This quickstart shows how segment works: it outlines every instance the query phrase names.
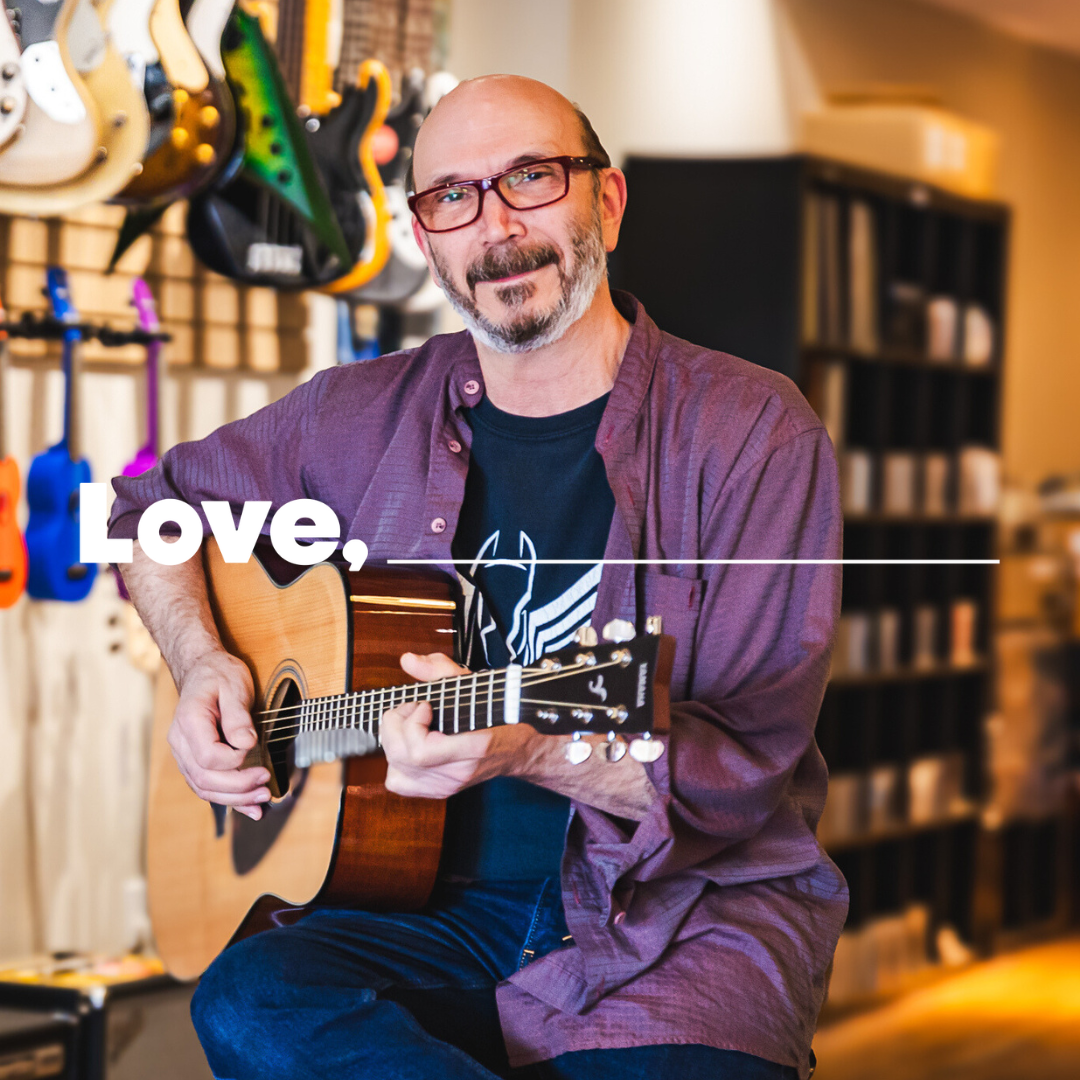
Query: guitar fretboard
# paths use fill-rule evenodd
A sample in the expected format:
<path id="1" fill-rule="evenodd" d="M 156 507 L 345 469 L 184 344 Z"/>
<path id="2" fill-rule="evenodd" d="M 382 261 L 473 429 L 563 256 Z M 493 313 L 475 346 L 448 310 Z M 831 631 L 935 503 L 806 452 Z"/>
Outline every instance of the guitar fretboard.
<path id="1" fill-rule="evenodd" d="M 486 729 L 519 722 L 523 668 L 515 664 L 506 669 L 485 671 L 428 683 L 417 683 L 304 700 L 279 718 L 272 711 L 267 741 L 275 742 L 285 738 L 295 738 L 295 759 L 298 767 L 304 767 L 314 762 L 373 752 L 380 747 L 379 721 L 384 713 L 409 702 L 429 701 L 433 712 L 432 729 L 447 734 Z"/>

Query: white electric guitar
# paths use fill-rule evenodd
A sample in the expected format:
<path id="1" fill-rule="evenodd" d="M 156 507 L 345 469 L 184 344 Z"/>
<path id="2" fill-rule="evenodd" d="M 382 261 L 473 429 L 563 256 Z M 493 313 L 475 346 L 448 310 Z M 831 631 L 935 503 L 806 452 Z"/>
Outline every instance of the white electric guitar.
<path id="1" fill-rule="evenodd" d="M 27 105 L 27 92 L 22 70 L 19 44 L 8 18 L 0 16 L 0 148 L 5 146 L 20 132 Z"/>
<path id="2" fill-rule="evenodd" d="M 64 183 L 81 175 L 92 165 L 98 149 L 100 120 L 97 106 L 80 78 L 73 79 L 64 63 L 58 35 L 72 32 L 86 35 L 79 44 L 84 59 L 104 44 L 104 35 L 91 8 L 89 21 L 82 10 L 89 0 L 65 0 L 48 4 L 37 0 L 20 0 L 18 32 L 22 45 L 20 66 L 27 96 L 19 138 L 0 155 L 0 185 L 29 186 Z"/>

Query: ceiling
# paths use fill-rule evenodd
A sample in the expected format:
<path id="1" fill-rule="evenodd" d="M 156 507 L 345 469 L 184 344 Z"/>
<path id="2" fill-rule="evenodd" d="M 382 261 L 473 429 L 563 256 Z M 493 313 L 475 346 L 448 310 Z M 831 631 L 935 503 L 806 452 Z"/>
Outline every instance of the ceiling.
<path id="1" fill-rule="evenodd" d="M 1054 48 L 1080 54 L 1080 2 L 1076 0 L 922 0 L 924 2 L 947 8 L 984 21 L 1008 33 Z"/>

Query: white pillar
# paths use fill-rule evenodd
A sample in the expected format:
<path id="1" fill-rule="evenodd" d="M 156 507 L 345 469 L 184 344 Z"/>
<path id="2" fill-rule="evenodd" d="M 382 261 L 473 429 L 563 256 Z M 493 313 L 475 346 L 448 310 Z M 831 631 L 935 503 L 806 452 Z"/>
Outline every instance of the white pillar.
<path id="1" fill-rule="evenodd" d="M 616 161 L 628 153 L 699 156 L 767 155 L 792 152 L 797 134 L 796 112 L 816 96 L 813 80 L 779 0 L 576 0 L 570 38 L 570 94 L 585 110 Z"/>

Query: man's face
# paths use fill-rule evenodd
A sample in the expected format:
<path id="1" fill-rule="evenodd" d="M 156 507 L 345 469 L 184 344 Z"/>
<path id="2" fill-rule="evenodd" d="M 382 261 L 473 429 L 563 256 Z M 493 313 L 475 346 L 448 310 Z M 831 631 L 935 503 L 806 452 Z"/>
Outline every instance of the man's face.
<path id="1" fill-rule="evenodd" d="M 518 210 L 507 206 L 492 189 L 485 193 L 482 216 L 474 223 L 451 232 L 427 234 L 415 223 L 417 238 L 426 251 L 434 277 L 475 337 L 497 352 L 526 352 L 559 339 L 588 309 L 606 273 L 606 229 L 594 171 L 575 168 L 571 173 L 569 194 L 560 201 L 538 209 Z M 443 183 L 488 177 L 527 160 L 585 153 L 578 120 L 563 98 L 536 83 L 501 85 L 468 84 L 442 103 L 422 129 L 413 166 L 417 191 Z"/>

